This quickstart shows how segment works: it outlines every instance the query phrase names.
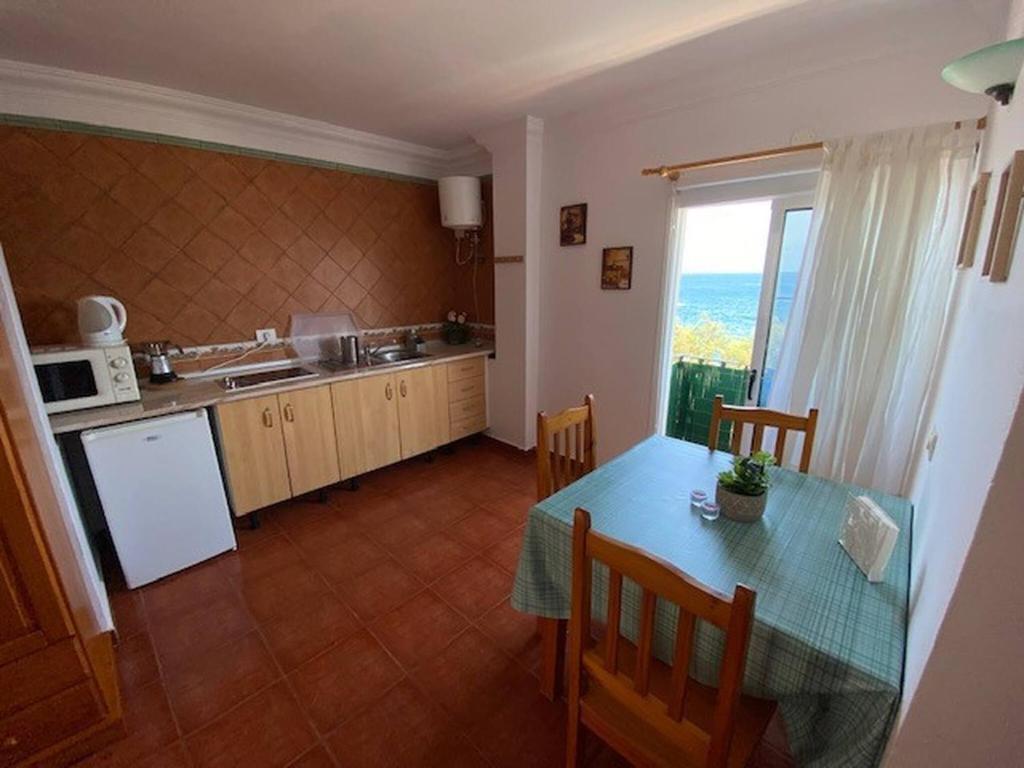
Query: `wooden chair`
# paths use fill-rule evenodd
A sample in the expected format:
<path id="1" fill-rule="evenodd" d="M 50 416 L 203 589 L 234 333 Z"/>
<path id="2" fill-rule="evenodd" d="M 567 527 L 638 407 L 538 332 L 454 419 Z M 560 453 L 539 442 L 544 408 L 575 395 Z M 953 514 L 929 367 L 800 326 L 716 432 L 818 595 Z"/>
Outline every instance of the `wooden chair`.
<path id="1" fill-rule="evenodd" d="M 550 417 L 543 410 L 537 414 L 537 497 L 539 502 L 593 470 L 596 466 L 595 449 L 595 420 L 594 395 L 587 394 L 583 405 L 566 409 Z"/>
<path id="2" fill-rule="evenodd" d="M 774 454 L 777 464 L 782 465 L 788 431 L 801 431 L 805 433 L 799 468 L 801 472 L 807 473 L 810 464 L 818 414 L 818 409 L 810 409 L 807 416 L 803 417 L 772 410 L 752 407 L 726 406 L 721 395 L 715 395 L 710 424 L 708 444 L 711 449 L 718 445 L 719 430 L 722 421 L 732 421 L 734 425 L 730 443 L 730 451 L 736 455 L 740 454 L 744 424 L 753 424 L 752 451 L 761 451 L 765 427 L 773 427 L 778 429 L 775 445 Z"/>
<path id="3" fill-rule="evenodd" d="M 582 724 L 636 766 L 686 766 L 692 768 L 737 768 L 746 764 L 761 738 L 776 709 L 776 703 L 741 695 L 748 641 L 753 621 L 755 592 L 739 584 L 731 598 L 717 593 L 646 553 L 592 531 L 589 512 L 577 508 L 574 519 L 572 605 L 569 633 L 569 669 L 567 767 L 580 766 Z M 725 632 L 725 646 L 717 690 L 688 677 L 697 618 L 714 625 Z M 651 657 L 657 599 L 677 604 L 679 617 L 672 667 Z M 593 640 L 591 621 L 592 571 L 594 559 L 604 563 L 609 569 L 607 625 L 602 642 Z M 623 582 L 627 577 L 643 589 L 637 646 L 620 636 Z"/>

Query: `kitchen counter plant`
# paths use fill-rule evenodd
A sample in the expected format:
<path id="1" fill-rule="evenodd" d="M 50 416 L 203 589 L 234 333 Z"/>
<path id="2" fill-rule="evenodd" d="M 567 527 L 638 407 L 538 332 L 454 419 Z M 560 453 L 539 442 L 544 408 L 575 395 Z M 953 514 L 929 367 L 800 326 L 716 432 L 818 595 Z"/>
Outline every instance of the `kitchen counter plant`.
<path id="1" fill-rule="evenodd" d="M 774 457 L 769 452 L 759 451 L 748 457 L 734 456 L 732 469 L 719 473 L 716 494 L 716 498 L 722 514 L 731 519 L 742 522 L 753 522 L 761 518 L 764 513 L 770 481 L 767 471 L 768 467 L 774 464 Z"/>

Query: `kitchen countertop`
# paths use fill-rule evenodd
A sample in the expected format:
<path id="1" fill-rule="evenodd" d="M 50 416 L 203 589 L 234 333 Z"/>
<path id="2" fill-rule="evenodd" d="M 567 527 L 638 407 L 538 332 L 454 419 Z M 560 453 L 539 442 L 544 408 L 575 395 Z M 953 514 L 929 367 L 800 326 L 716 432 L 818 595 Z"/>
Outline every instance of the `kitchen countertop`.
<path id="1" fill-rule="evenodd" d="M 431 357 L 386 365 L 356 366 L 335 372 L 322 368 L 314 361 L 289 361 L 293 365 L 302 365 L 319 372 L 318 376 L 233 391 L 224 390 L 215 382 L 222 374 L 212 374 L 208 377 L 183 379 L 172 383 L 158 385 L 140 380 L 141 401 L 56 414 L 49 416 L 52 431 L 56 434 L 79 431 L 165 415 L 228 402 L 317 386 L 345 379 L 362 377 L 493 354 L 494 344 L 486 342 L 480 347 L 469 345 L 451 345 L 437 341 L 428 343 L 426 351 Z"/>

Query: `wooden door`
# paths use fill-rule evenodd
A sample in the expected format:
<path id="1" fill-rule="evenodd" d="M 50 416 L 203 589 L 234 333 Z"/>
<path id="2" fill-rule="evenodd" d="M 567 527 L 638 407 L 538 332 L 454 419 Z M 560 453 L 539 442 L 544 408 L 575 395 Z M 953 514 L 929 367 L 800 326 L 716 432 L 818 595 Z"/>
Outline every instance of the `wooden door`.
<path id="1" fill-rule="evenodd" d="M 50 565 L 42 535 L 38 527 L 34 504 L 21 472 L 14 446 L 4 418 L 0 418 L 0 497 L 3 501 L 3 514 L 0 518 L 0 665 L 42 648 L 73 633 L 71 621 L 60 599 L 56 576 Z"/>
<path id="2" fill-rule="evenodd" d="M 274 395 L 228 403 L 217 407 L 222 450 L 235 514 L 239 516 L 291 497 L 291 493 L 278 398 Z"/>
<path id="3" fill-rule="evenodd" d="M 399 399 L 398 406 L 401 441 L 401 457 L 405 459 L 425 452 L 434 448 L 439 444 L 435 419 L 436 408 L 435 404 L 433 372 L 430 367 L 423 367 L 397 373 Z"/>
<path id="4" fill-rule="evenodd" d="M 330 387 L 322 386 L 285 393 L 278 396 L 282 419 L 282 426 L 292 495 L 298 495 L 336 483 L 340 478 Z"/>

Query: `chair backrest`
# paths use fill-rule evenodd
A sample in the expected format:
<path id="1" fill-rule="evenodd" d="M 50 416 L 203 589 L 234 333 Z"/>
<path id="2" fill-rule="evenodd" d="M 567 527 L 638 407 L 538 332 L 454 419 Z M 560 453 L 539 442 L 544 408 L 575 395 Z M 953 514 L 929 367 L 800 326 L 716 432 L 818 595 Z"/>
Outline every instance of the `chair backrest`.
<path id="1" fill-rule="evenodd" d="M 542 411 L 537 414 L 537 496 L 539 502 L 593 470 L 596 465 L 595 448 L 596 444 L 594 396 L 588 393 L 582 406 L 572 407 L 551 416 Z"/>
<path id="2" fill-rule="evenodd" d="M 789 431 L 805 432 L 799 468 L 801 472 L 808 473 L 811 458 L 818 414 L 818 409 L 810 409 L 806 417 L 761 408 L 724 405 L 723 395 L 716 395 L 713 403 L 708 442 L 709 448 L 715 448 L 718 443 L 719 431 L 722 421 L 730 421 L 734 423 L 730 444 L 730 451 L 738 456 L 741 449 L 744 424 L 753 424 L 751 451 L 758 451 L 762 449 L 765 426 L 778 429 L 774 450 L 774 454 L 777 464 L 782 465 L 787 437 Z"/>
<path id="3" fill-rule="evenodd" d="M 650 554 L 592 531 L 589 512 L 576 508 L 574 519 L 572 609 L 569 631 L 570 696 L 580 694 L 580 672 L 585 671 L 591 684 L 599 684 L 608 695 L 647 721 L 661 719 L 681 725 L 675 737 L 684 741 L 689 754 L 706 755 L 705 765 L 711 768 L 726 766 L 741 692 L 756 593 L 739 584 L 731 598 L 711 589 Z M 695 625 L 699 617 L 727 633 L 710 732 L 683 718 L 688 684 Z M 659 598 L 677 605 L 679 614 L 668 696 L 660 698 L 650 691 L 656 603 Z M 643 589 L 635 666 L 631 676 L 619 669 L 623 578 L 630 579 Z M 602 648 L 591 639 L 592 572 L 595 559 L 609 568 L 607 625 Z"/>

